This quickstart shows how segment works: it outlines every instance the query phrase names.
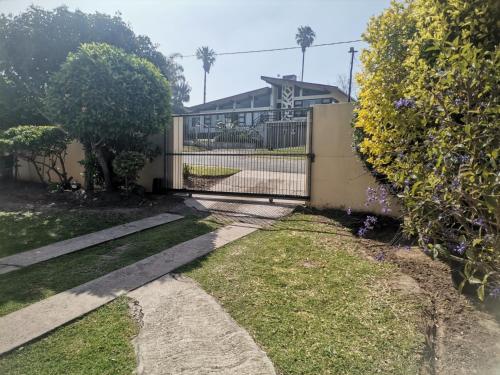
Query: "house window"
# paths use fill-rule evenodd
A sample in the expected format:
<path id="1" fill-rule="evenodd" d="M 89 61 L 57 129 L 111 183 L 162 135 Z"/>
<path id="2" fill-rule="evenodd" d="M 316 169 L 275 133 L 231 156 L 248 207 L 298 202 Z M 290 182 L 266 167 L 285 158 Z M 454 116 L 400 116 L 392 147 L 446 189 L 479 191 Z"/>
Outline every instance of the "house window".
<path id="1" fill-rule="evenodd" d="M 301 100 L 297 100 L 295 101 L 294 102 L 294 107 L 299 108 L 303 107 L 303 101 Z"/>
<path id="2" fill-rule="evenodd" d="M 294 88 L 294 96 L 301 96 L 300 93 L 300 87 L 295 85 Z"/>
<path id="3" fill-rule="evenodd" d="M 228 102 L 220 104 L 219 107 L 219 109 L 233 109 L 233 101 L 228 101 Z"/>
<path id="4" fill-rule="evenodd" d="M 211 127 L 212 121 L 212 116 L 204 116 L 204 126 L 207 127 Z"/>
<path id="5" fill-rule="evenodd" d="M 251 106 L 251 98 L 247 98 L 247 99 L 240 100 L 236 102 L 236 108 L 250 108 Z"/>
<path id="6" fill-rule="evenodd" d="M 329 94 L 329 92 L 324 90 L 318 90 L 302 88 L 302 96 L 306 96 L 321 95 Z"/>
<path id="7" fill-rule="evenodd" d="M 254 106 L 255 108 L 264 107 L 269 107 L 270 105 L 270 95 L 268 94 L 266 95 L 256 96 L 254 99 Z"/>
<path id="8" fill-rule="evenodd" d="M 280 85 L 278 88 L 278 99 L 281 99 L 282 97 L 282 88 Z"/>
<path id="9" fill-rule="evenodd" d="M 328 104 L 332 103 L 332 98 L 325 98 L 321 99 L 321 104 Z"/>

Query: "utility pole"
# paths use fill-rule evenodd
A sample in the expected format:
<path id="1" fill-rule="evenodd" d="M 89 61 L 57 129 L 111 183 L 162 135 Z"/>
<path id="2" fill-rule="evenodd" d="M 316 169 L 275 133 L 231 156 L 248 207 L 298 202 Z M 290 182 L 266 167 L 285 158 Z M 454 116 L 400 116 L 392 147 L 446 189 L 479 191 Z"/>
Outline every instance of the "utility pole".
<path id="1" fill-rule="evenodd" d="M 351 98 L 352 80 L 353 64 L 354 58 L 354 54 L 359 51 L 354 50 L 354 47 L 350 47 L 349 51 L 347 52 L 351 54 L 350 70 L 349 81 L 348 98 L 348 102 L 351 102 Z"/>

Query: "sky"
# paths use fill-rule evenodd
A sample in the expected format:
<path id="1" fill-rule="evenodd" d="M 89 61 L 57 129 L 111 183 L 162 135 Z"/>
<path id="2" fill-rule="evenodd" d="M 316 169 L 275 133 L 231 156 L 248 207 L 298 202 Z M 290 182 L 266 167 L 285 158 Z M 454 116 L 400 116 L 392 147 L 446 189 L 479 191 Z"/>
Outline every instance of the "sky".
<path id="1" fill-rule="evenodd" d="M 119 11 L 125 21 L 129 23 L 135 33 L 149 36 L 151 40 L 159 45 L 159 50 L 166 55 L 173 53 L 193 55 L 198 47 L 206 45 L 218 52 L 227 52 L 296 46 L 295 37 L 298 26 L 309 25 L 316 33 L 315 44 L 359 39 L 371 17 L 380 13 L 391 4 L 389 0 L 175 0 L 0 0 L 0 13 L 20 13 L 32 4 L 50 9 L 63 4 L 70 8 L 90 12 L 98 11 L 112 15 Z M 218 57 L 207 78 L 207 101 L 267 86 L 259 77 L 263 75 L 272 76 L 295 74 L 300 78 L 301 62 L 301 50 L 282 51 Z M 306 51 L 304 81 L 335 85 L 339 83 L 339 74 L 348 77 L 350 60 L 348 50 L 351 45 L 360 52 L 367 44 L 357 43 L 311 48 Z M 192 88 L 190 105 L 201 104 L 203 96 L 203 73 L 201 61 L 193 57 L 185 57 L 179 60 L 185 71 L 185 76 Z M 359 52 L 355 59 L 354 72 L 360 71 Z"/>

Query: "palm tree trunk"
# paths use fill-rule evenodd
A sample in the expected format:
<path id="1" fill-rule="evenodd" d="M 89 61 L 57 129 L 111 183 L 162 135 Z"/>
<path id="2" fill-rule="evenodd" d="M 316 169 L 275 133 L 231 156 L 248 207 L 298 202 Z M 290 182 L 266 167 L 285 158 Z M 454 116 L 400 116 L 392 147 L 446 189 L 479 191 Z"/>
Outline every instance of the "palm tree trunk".
<path id="1" fill-rule="evenodd" d="M 204 87 L 203 102 L 205 105 L 206 101 L 206 71 L 204 71 Z"/>
<path id="2" fill-rule="evenodd" d="M 304 75 L 304 70 L 305 54 L 305 50 L 303 50 L 302 65 L 301 80 L 302 81 L 303 81 Z"/>

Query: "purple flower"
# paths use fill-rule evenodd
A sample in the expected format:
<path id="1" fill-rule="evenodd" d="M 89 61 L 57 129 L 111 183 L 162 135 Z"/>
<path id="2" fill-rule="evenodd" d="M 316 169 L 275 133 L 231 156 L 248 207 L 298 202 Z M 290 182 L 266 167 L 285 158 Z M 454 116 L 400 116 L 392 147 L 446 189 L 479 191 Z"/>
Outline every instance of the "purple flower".
<path id="1" fill-rule="evenodd" d="M 468 155 L 460 155 L 459 158 L 460 163 L 465 164 L 465 163 L 469 162 L 470 158 Z"/>
<path id="2" fill-rule="evenodd" d="M 346 211 L 347 215 L 351 215 L 352 213 L 352 211 L 350 207 L 349 208 L 348 207 Z"/>
<path id="3" fill-rule="evenodd" d="M 410 251 L 411 249 L 412 248 L 408 245 L 407 245 L 403 248 L 407 251 Z"/>
<path id="4" fill-rule="evenodd" d="M 403 109 L 406 108 L 414 108 L 415 106 L 415 101 L 411 99 L 404 98 L 400 98 L 400 99 L 394 102 L 394 105 L 397 110 Z"/>
<path id="5" fill-rule="evenodd" d="M 489 296 L 496 299 L 496 298 L 500 298 L 500 287 L 495 287 L 497 288 L 492 289 L 489 294 Z"/>
<path id="6" fill-rule="evenodd" d="M 360 237 L 364 237 L 366 235 L 367 231 L 368 230 L 364 227 L 360 227 L 358 230 L 357 235 Z"/>
<path id="7" fill-rule="evenodd" d="M 464 243 L 466 242 L 462 242 L 460 243 L 454 247 L 452 251 L 457 254 L 462 255 L 464 254 L 467 247 L 468 246 Z"/>
<path id="8" fill-rule="evenodd" d="M 375 256 L 375 260 L 379 261 L 383 261 L 385 258 L 385 256 L 382 252 L 380 253 Z"/>
<path id="9" fill-rule="evenodd" d="M 485 222 L 484 219 L 480 218 L 473 220 L 473 224 L 481 227 L 484 226 Z"/>

